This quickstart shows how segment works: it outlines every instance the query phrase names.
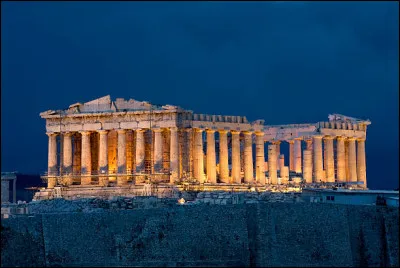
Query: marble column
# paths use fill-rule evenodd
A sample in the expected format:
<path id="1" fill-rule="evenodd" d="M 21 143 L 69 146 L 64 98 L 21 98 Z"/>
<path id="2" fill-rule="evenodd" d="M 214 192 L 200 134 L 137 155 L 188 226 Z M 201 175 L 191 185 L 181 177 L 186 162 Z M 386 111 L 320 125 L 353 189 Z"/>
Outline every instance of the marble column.
<path id="1" fill-rule="evenodd" d="M 265 164 L 264 145 L 264 133 L 262 132 L 255 132 L 256 138 L 256 179 L 257 183 L 263 184 L 264 186 L 266 182 L 265 177 L 265 173 L 264 168 Z"/>
<path id="2" fill-rule="evenodd" d="M 250 183 L 254 181 L 253 168 L 252 146 L 252 132 L 245 131 L 244 134 L 244 182 L 246 183 Z"/>
<path id="3" fill-rule="evenodd" d="M 321 182 L 323 179 L 323 166 L 322 147 L 322 137 L 324 137 L 319 135 L 317 136 L 313 136 L 313 164 L 314 182 Z"/>
<path id="4" fill-rule="evenodd" d="M 312 154 L 313 146 L 312 139 L 307 139 L 306 142 L 306 149 L 310 151 Z"/>
<path id="5" fill-rule="evenodd" d="M 83 175 L 81 178 L 81 185 L 90 185 L 91 183 L 91 177 L 87 175 L 91 175 L 91 153 L 90 138 L 90 134 L 92 134 L 88 131 L 81 131 L 82 138 L 81 153 L 81 175 Z"/>
<path id="6" fill-rule="evenodd" d="M 163 150 L 162 129 L 153 129 L 154 135 L 154 172 L 157 173 L 162 172 L 163 162 Z"/>
<path id="7" fill-rule="evenodd" d="M 219 130 L 219 163 L 220 175 L 220 179 L 222 183 L 229 183 L 229 174 L 228 155 L 228 151 L 227 134 L 228 130 Z"/>
<path id="8" fill-rule="evenodd" d="M 194 171 L 195 177 L 200 183 L 204 183 L 205 179 L 204 172 L 204 163 L 203 144 L 202 135 L 203 129 L 195 129 L 194 132 L 195 135 L 194 140 L 194 144 L 195 148 L 194 153 Z"/>
<path id="9" fill-rule="evenodd" d="M 356 151 L 355 138 L 351 137 L 352 138 L 348 138 L 349 146 L 349 156 L 348 158 L 349 172 L 350 177 L 349 175 L 350 182 L 357 182 L 357 172 Z"/>
<path id="10" fill-rule="evenodd" d="M 118 137 L 117 162 L 118 170 L 118 174 L 126 174 L 126 130 L 124 129 L 118 129 L 117 132 Z M 126 176 L 117 176 L 117 185 L 122 185 L 126 184 L 127 180 Z"/>
<path id="11" fill-rule="evenodd" d="M 345 137 L 339 136 L 337 138 L 337 160 L 336 158 L 337 164 L 337 182 L 346 182 L 346 176 L 345 149 Z"/>
<path id="12" fill-rule="evenodd" d="M 296 173 L 302 173 L 302 169 L 301 148 L 301 143 L 302 139 L 300 138 L 296 138 L 294 142 L 294 169 Z"/>
<path id="13" fill-rule="evenodd" d="M 231 130 L 232 138 L 232 179 L 233 183 L 241 184 L 241 178 L 240 173 L 241 169 L 240 164 L 240 138 L 239 140 L 240 131 L 237 131 L 233 130 L 232 132 Z"/>
<path id="14" fill-rule="evenodd" d="M 187 130 L 186 128 L 187 142 L 187 149 L 188 151 L 187 156 L 188 176 L 190 177 L 194 177 L 193 168 L 193 133 L 192 128 L 188 128 Z"/>
<path id="15" fill-rule="evenodd" d="M 72 134 L 71 132 L 67 132 L 63 134 L 63 161 L 63 174 L 67 175 L 71 175 L 72 173 L 73 158 L 72 149 Z M 72 178 L 71 176 L 67 176 L 64 181 L 66 185 L 71 185 L 72 183 Z"/>
<path id="16" fill-rule="evenodd" d="M 63 133 L 63 140 L 64 138 L 63 145 L 63 168 L 64 174 L 71 174 L 72 172 L 72 133 L 70 132 L 65 132 L 67 133 Z"/>
<path id="17" fill-rule="evenodd" d="M 362 182 L 363 184 L 362 188 L 367 188 L 366 173 L 366 165 L 365 146 L 365 138 L 361 138 L 357 139 L 357 176 L 358 182 Z"/>
<path id="18" fill-rule="evenodd" d="M 312 160 L 313 162 L 312 155 L 312 151 L 310 150 L 303 150 L 303 179 L 304 179 L 306 183 L 311 183 L 313 182 L 312 177 Z"/>
<path id="19" fill-rule="evenodd" d="M 289 170 L 291 171 L 295 171 L 294 166 L 294 161 L 295 163 L 294 158 L 295 160 L 294 151 L 294 140 L 290 140 L 288 141 L 289 145 Z"/>
<path id="20" fill-rule="evenodd" d="M 350 180 L 349 163 L 349 143 L 347 137 L 344 142 L 345 148 L 345 170 L 346 182 L 349 182 Z"/>
<path id="21" fill-rule="evenodd" d="M 144 163 L 145 159 L 145 139 L 144 134 L 145 130 L 143 129 L 140 129 L 136 130 L 136 151 L 135 155 L 136 171 L 138 173 L 144 173 L 145 165 Z"/>
<path id="22" fill-rule="evenodd" d="M 324 139 L 324 144 L 325 144 L 324 148 L 325 162 L 326 178 L 326 182 L 331 182 L 331 183 L 335 182 L 335 178 L 334 159 L 333 140 L 335 138 L 332 136 L 325 136 Z"/>
<path id="23" fill-rule="evenodd" d="M 170 179 L 170 183 L 174 183 L 178 181 L 179 177 L 179 146 L 178 133 L 178 129 L 175 127 L 171 127 L 173 128 L 169 128 L 170 132 L 170 168 L 171 174 Z"/>
<path id="24" fill-rule="evenodd" d="M 282 167 L 286 166 L 285 165 L 284 156 L 282 153 L 280 156 L 279 154 L 278 160 L 278 164 L 277 164 L 280 168 L 281 166 L 280 171 L 281 172 L 282 171 Z M 280 178 L 281 176 L 282 178 L 281 174 L 280 172 Z"/>
<path id="25" fill-rule="evenodd" d="M 268 163 L 269 177 L 270 183 L 274 185 L 278 184 L 277 175 L 277 145 L 274 143 L 268 145 Z"/>
<path id="26" fill-rule="evenodd" d="M 276 164 L 277 170 L 280 170 L 279 162 L 280 152 L 280 147 L 281 141 L 274 141 L 274 143 L 276 146 L 276 154 L 277 160 Z"/>
<path id="27" fill-rule="evenodd" d="M 98 132 L 100 136 L 99 141 L 99 168 L 100 174 L 108 174 L 108 131 L 106 130 L 99 130 Z M 108 184 L 108 178 L 109 177 L 105 176 L 103 177 L 99 177 L 99 186 L 107 186 Z"/>
<path id="28" fill-rule="evenodd" d="M 48 183 L 47 188 L 54 188 L 54 185 L 55 187 L 57 181 L 56 177 L 49 177 L 52 176 L 57 176 L 57 133 L 51 133 L 49 132 L 45 134 L 47 134 L 49 138 L 48 139 Z"/>
<path id="29" fill-rule="evenodd" d="M 209 129 L 206 130 L 207 140 L 207 153 L 206 157 L 207 167 L 206 166 L 207 174 L 207 181 L 210 183 L 216 183 L 216 165 L 215 144 L 215 130 Z"/>

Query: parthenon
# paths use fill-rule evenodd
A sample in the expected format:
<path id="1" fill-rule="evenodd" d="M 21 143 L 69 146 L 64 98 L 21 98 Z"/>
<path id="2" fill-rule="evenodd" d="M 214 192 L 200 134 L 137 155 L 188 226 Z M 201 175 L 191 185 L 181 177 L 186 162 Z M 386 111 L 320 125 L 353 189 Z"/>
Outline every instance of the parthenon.
<path id="1" fill-rule="evenodd" d="M 39 114 L 46 120 L 46 129 L 48 137 L 48 169 L 45 175 L 48 189 L 61 186 L 121 187 L 143 183 L 148 178 L 161 183 L 176 184 L 188 177 L 199 184 L 224 185 L 253 184 L 258 186 L 271 185 L 284 185 L 292 182 L 313 183 L 353 183 L 359 187 L 367 189 L 365 143 L 367 126 L 372 122 L 337 114 L 329 115 L 328 121 L 305 124 L 275 125 L 264 125 L 264 120 L 257 120 L 250 122 L 243 116 L 234 116 L 199 114 L 171 105 L 155 105 L 145 101 L 127 100 L 118 98 L 113 102 L 109 95 L 89 102 L 71 104 L 67 110 L 50 110 Z M 289 151 L 287 155 L 282 154 L 280 149 L 283 142 L 288 142 Z"/>

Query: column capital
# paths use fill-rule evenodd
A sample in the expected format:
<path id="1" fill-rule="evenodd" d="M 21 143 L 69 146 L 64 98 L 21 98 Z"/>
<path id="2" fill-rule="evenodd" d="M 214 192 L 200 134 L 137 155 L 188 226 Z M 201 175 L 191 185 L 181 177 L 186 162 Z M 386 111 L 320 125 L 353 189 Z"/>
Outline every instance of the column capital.
<path id="1" fill-rule="evenodd" d="M 365 142 L 366 138 L 364 137 L 360 137 L 356 139 L 358 140 L 356 141 L 361 142 Z"/>
<path id="2" fill-rule="evenodd" d="M 125 129 L 116 129 L 117 133 L 120 134 L 124 134 L 128 131 Z"/>
<path id="3" fill-rule="evenodd" d="M 313 135 L 312 138 L 319 139 L 321 139 L 325 136 L 321 135 Z"/>
<path id="4" fill-rule="evenodd" d="M 163 132 L 163 129 L 160 128 L 156 128 L 151 130 L 156 133 L 159 132 Z"/>
<path id="5" fill-rule="evenodd" d="M 279 140 L 272 140 L 268 142 L 271 142 L 269 143 L 276 145 L 278 145 L 282 142 Z"/>
<path id="6" fill-rule="evenodd" d="M 204 129 L 198 128 L 193 128 L 195 132 L 201 133 L 205 130 Z"/>
<path id="7" fill-rule="evenodd" d="M 358 139 L 355 137 L 348 137 L 349 138 L 346 140 L 350 141 L 354 141 Z"/>
<path id="8" fill-rule="evenodd" d="M 221 134 L 227 134 L 228 132 L 229 131 L 224 129 L 220 129 L 217 131 Z"/>
<path id="9" fill-rule="evenodd" d="M 142 133 L 146 131 L 148 129 L 140 128 L 138 129 L 133 129 L 133 131 L 139 132 L 143 132 Z"/>
<path id="10" fill-rule="evenodd" d="M 79 132 L 82 136 L 85 135 L 90 135 L 91 133 L 91 131 L 79 131 Z"/>
<path id="11" fill-rule="evenodd" d="M 260 131 L 256 131 L 253 133 L 257 136 L 264 136 L 264 132 Z"/>
<path id="12" fill-rule="evenodd" d="M 171 127 L 167 129 L 170 130 L 172 132 L 178 131 L 178 128 L 176 127 Z"/>
<path id="13" fill-rule="evenodd" d="M 302 141 L 303 139 L 303 137 L 297 137 L 292 140 L 298 140 Z"/>
<path id="14" fill-rule="evenodd" d="M 250 137 L 253 133 L 254 132 L 248 131 L 243 131 L 243 134 L 246 135 L 250 135 Z"/>
<path id="15" fill-rule="evenodd" d="M 46 132 L 46 135 L 50 137 L 52 136 L 56 136 L 60 133 L 56 132 Z"/>
<path id="16" fill-rule="evenodd" d="M 205 129 L 206 133 L 215 133 L 215 130 L 213 129 L 206 129 L 206 131 Z"/>
<path id="17" fill-rule="evenodd" d="M 187 132 L 191 132 L 194 130 L 191 128 L 185 128 L 184 131 Z"/>
<path id="18" fill-rule="evenodd" d="M 286 141 L 290 144 L 294 144 L 294 140 L 288 140 Z"/>
<path id="19" fill-rule="evenodd" d="M 324 136 L 324 139 L 327 140 L 332 140 L 336 137 L 332 136 L 326 135 L 328 136 Z"/>
<path id="20" fill-rule="evenodd" d="M 62 134 L 65 136 L 72 136 L 73 134 L 73 132 L 69 132 L 71 131 L 67 132 L 63 132 Z"/>
<path id="21" fill-rule="evenodd" d="M 97 132 L 101 135 L 103 135 L 108 134 L 109 131 L 107 130 L 97 130 Z"/>
<path id="22" fill-rule="evenodd" d="M 347 138 L 348 137 L 340 136 L 335 137 L 338 139 L 336 140 L 346 140 Z"/>
<path id="23" fill-rule="evenodd" d="M 241 131 L 233 130 L 230 131 L 232 135 L 236 135 L 240 134 Z"/>

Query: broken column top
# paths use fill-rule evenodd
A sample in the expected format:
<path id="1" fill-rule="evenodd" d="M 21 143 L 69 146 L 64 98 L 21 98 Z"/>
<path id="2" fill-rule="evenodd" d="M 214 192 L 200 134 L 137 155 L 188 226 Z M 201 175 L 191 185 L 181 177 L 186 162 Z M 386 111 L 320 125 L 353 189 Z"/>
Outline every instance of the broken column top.
<path id="1" fill-rule="evenodd" d="M 69 114 L 86 113 L 111 112 L 136 111 L 163 110 L 175 110 L 181 107 L 170 105 L 156 105 L 152 104 L 147 101 L 139 101 L 132 99 L 126 100 L 122 98 L 118 98 L 114 101 L 112 101 L 110 95 L 108 95 L 88 102 L 82 103 L 75 103 L 70 105 L 68 109 L 64 110 L 50 110 L 40 113 L 41 116 L 50 115 L 62 114 L 63 115 Z"/>

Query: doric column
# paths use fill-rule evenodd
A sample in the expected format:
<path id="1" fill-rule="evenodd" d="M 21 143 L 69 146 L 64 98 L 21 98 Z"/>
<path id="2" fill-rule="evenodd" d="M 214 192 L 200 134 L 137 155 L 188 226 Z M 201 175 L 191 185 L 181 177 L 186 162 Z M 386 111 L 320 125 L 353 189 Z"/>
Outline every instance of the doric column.
<path id="1" fill-rule="evenodd" d="M 193 168 L 193 133 L 192 128 L 188 128 L 186 129 L 187 139 L 187 151 L 188 149 L 187 156 L 188 156 L 187 158 L 188 164 L 187 162 L 188 172 L 190 177 L 194 177 Z"/>
<path id="2" fill-rule="evenodd" d="M 335 182 L 335 178 L 334 159 L 333 140 L 335 138 L 332 136 L 325 136 L 324 138 L 324 142 L 325 146 L 324 147 L 325 163 L 326 177 L 326 181 L 329 182 Z"/>
<path id="3" fill-rule="evenodd" d="M 203 144 L 202 135 L 203 129 L 197 129 L 196 127 L 194 134 L 195 135 L 194 140 L 194 144 L 195 148 L 194 153 L 194 171 L 195 177 L 200 183 L 204 183 L 204 163 Z"/>
<path id="4" fill-rule="evenodd" d="M 278 184 L 277 175 L 277 145 L 274 143 L 268 145 L 268 161 L 269 177 L 270 183 L 274 185 Z"/>
<path id="5" fill-rule="evenodd" d="M 303 150 L 303 179 L 304 179 L 306 183 L 312 183 L 312 154 L 311 150 Z"/>
<path id="6" fill-rule="evenodd" d="M 135 155 L 136 171 L 138 173 L 144 173 L 145 165 L 144 166 L 145 156 L 145 139 L 144 134 L 145 130 L 143 129 L 137 129 L 136 132 L 136 151 Z"/>
<path id="7" fill-rule="evenodd" d="M 322 147 L 322 137 L 324 136 L 313 136 L 313 158 L 314 180 L 315 182 L 319 182 L 323 180 L 323 166 Z"/>
<path id="8" fill-rule="evenodd" d="M 179 150 L 178 133 L 178 129 L 175 127 L 169 128 L 170 132 L 170 170 L 171 172 L 170 183 L 174 183 L 177 182 L 179 175 Z"/>
<path id="9" fill-rule="evenodd" d="M 117 132 L 118 137 L 117 162 L 118 170 L 118 174 L 126 174 L 126 130 L 124 129 L 118 129 Z M 117 179 L 117 185 L 122 185 L 126 184 L 127 177 L 123 176 L 118 176 Z"/>
<path id="10" fill-rule="evenodd" d="M 300 138 L 296 138 L 294 142 L 294 168 L 296 173 L 302 173 L 302 167 L 301 144 L 302 139 Z"/>
<path id="11" fill-rule="evenodd" d="M 162 133 L 162 129 L 153 129 L 154 135 L 155 135 L 154 140 L 154 171 L 157 172 L 161 172 L 162 170 L 163 162 L 162 164 L 163 158 L 163 146 Z"/>
<path id="12" fill-rule="evenodd" d="M 49 132 L 45 134 L 47 134 L 49 138 L 48 139 L 48 184 L 47 188 L 53 188 L 56 184 L 57 179 L 54 177 L 49 177 L 52 176 L 56 176 L 57 174 L 57 133 L 51 133 Z"/>
<path id="13" fill-rule="evenodd" d="M 265 185 L 265 172 L 264 168 L 265 164 L 264 147 L 264 132 L 255 132 L 256 138 L 256 179 L 257 183 L 259 183 L 263 185 Z"/>
<path id="14" fill-rule="evenodd" d="M 357 170 L 356 153 L 355 138 L 351 137 L 352 138 L 348 138 L 349 146 L 349 156 L 348 158 L 349 172 L 350 177 L 349 175 L 350 182 L 357 182 Z"/>
<path id="15" fill-rule="evenodd" d="M 240 164 L 240 142 L 239 137 L 240 131 L 237 131 L 233 130 L 232 132 L 231 130 L 232 138 L 232 179 L 233 183 L 237 183 L 240 184 L 241 182 L 241 178 L 240 173 L 241 169 Z"/>
<path id="16" fill-rule="evenodd" d="M 310 151 L 311 151 L 312 154 L 313 146 L 312 139 L 307 139 L 306 142 L 306 149 Z"/>
<path id="17" fill-rule="evenodd" d="M 289 170 L 291 171 L 295 171 L 294 166 L 294 161 L 295 163 L 294 158 L 295 160 L 294 151 L 294 140 L 290 140 L 288 141 L 289 145 Z"/>
<path id="18" fill-rule="evenodd" d="M 72 133 L 70 132 L 66 132 L 68 133 L 64 133 L 63 138 L 64 139 L 63 146 L 63 166 L 64 174 L 66 174 L 68 175 L 72 173 Z"/>
<path id="19" fill-rule="evenodd" d="M 359 182 L 363 182 L 363 187 L 366 188 L 367 188 L 366 174 L 366 164 L 365 145 L 365 138 L 359 138 L 357 141 L 357 178 Z"/>
<path id="20" fill-rule="evenodd" d="M 280 170 L 279 162 L 280 152 L 280 147 L 281 141 L 274 141 L 274 143 L 276 146 L 276 156 L 277 160 L 276 164 L 277 170 Z"/>
<path id="21" fill-rule="evenodd" d="M 245 183 L 249 183 L 253 182 L 254 178 L 253 171 L 253 166 L 252 147 L 252 132 L 245 131 L 244 134 L 244 181 Z"/>
<path id="22" fill-rule="evenodd" d="M 88 131 L 81 131 L 82 138 L 81 153 L 81 175 L 91 175 L 91 153 L 90 138 L 90 134 L 92 134 Z M 91 183 L 91 177 L 81 177 L 81 185 L 90 185 Z"/>
<path id="23" fill-rule="evenodd" d="M 347 137 L 344 142 L 345 148 L 345 172 L 346 182 L 349 182 L 350 181 L 349 164 L 349 143 Z"/>
<path id="24" fill-rule="evenodd" d="M 345 138 L 341 136 L 338 136 L 337 139 L 337 181 L 340 182 L 346 182 L 346 176 L 345 149 Z"/>
<path id="25" fill-rule="evenodd" d="M 206 130 L 207 136 L 207 153 L 206 157 L 207 165 L 206 171 L 207 169 L 207 181 L 210 183 L 216 183 L 216 165 L 215 144 L 215 130 L 209 129 Z"/>
<path id="26" fill-rule="evenodd" d="M 285 166 L 284 156 L 282 153 L 280 156 L 279 154 L 277 166 L 281 167 L 280 168 L 280 172 L 283 170 L 281 168 Z M 282 177 L 281 174 L 282 173 L 280 173 L 280 177 Z"/>
<path id="27" fill-rule="evenodd" d="M 219 163 L 220 175 L 220 179 L 222 183 L 229 183 L 229 174 L 228 155 L 228 151 L 227 134 L 228 130 L 219 130 Z"/>
<path id="28" fill-rule="evenodd" d="M 98 157 L 99 162 L 99 166 L 100 174 L 108 174 L 108 131 L 106 130 L 99 130 L 98 132 L 100 136 L 99 141 L 99 159 Z M 99 177 L 99 185 L 102 186 L 106 186 L 108 183 L 108 178 L 109 177 L 105 176 L 103 177 Z"/>

